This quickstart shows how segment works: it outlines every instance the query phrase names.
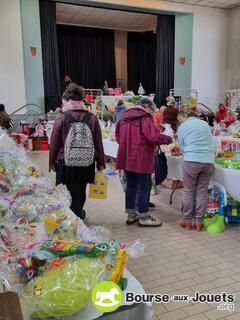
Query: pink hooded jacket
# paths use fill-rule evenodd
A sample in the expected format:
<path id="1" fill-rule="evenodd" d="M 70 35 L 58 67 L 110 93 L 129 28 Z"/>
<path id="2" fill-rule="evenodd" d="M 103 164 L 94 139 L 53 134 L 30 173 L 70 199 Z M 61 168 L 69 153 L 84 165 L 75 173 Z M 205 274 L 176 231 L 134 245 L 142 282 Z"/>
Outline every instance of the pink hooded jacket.
<path id="1" fill-rule="evenodd" d="M 155 126 L 151 115 L 144 110 L 145 109 L 139 106 L 128 109 L 124 112 L 121 120 L 117 123 L 116 130 L 116 139 L 119 145 L 116 168 L 139 173 L 143 173 L 150 174 L 154 172 L 155 158 L 154 154 L 155 146 L 171 143 L 171 138 L 160 133 Z"/>

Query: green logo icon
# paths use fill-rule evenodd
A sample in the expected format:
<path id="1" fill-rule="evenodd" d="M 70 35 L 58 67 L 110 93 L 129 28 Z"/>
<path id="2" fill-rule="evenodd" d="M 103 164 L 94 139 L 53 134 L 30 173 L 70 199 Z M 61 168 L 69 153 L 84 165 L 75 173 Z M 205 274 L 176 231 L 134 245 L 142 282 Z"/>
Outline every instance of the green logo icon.
<path id="1" fill-rule="evenodd" d="M 119 286 L 113 282 L 109 281 L 105 281 L 98 283 L 94 288 L 92 292 L 92 302 L 96 309 L 100 310 L 102 312 L 112 312 L 119 308 L 121 306 L 123 299 L 123 293 Z"/>

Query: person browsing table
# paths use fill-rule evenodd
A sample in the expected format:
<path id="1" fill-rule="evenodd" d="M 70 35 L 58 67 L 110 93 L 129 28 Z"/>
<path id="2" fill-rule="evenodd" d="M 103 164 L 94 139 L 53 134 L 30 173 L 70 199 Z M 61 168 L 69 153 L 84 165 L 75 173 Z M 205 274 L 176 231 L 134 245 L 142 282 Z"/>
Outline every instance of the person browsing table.
<path id="1" fill-rule="evenodd" d="M 214 171 L 214 154 L 211 130 L 208 123 L 198 118 L 198 111 L 196 107 L 185 105 L 180 110 L 178 117 L 178 119 L 181 124 L 178 130 L 178 136 L 180 147 L 183 153 L 183 182 L 184 186 L 183 195 L 183 217 L 180 222 L 180 226 L 188 230 L 192 228 L 192 220 L 193 220 L 196 231 L 202 231 L 202 220 L 207 208 L 208 196 L 208 186 Z"/>
<path id="2" fill-rule="evenodd" d="M 159 227 L 162 223 L 160 219 L 150 216 L 149 211 L 149 202 L 152 183 L 151 175 L 154 171 L 155 159 L 155 146 L 163 144 L 168 144 L 171 142 L 171 138 L 165 135 L 161 134 L 154 124 L 152 114 L 156 111 L 153 102 L 147 99 L 142 99 L 137 105 L 124 111 L 123 116 L 116 126 L 116 139 L 119 145 L 116 168 L 119 169 L 125 170 L 126 174 L 127 182 L 125 201 L 127 217 L 126 224 L 133 224 L 138 221 L 138 225 L 141 227 Z M 137 192 L 139 190 L 139 200 L 138 207 L 139 215 L 135 211 L 135 203 Z"/>

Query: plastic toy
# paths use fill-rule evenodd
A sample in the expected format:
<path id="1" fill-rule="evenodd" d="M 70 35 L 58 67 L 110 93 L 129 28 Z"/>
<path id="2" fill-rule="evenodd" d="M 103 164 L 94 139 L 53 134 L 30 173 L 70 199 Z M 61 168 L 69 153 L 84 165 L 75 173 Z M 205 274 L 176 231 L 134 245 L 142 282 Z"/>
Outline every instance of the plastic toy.
<path id="1" fill-rule="evenodd" d="M 4 199 L 1 199 L 0 202 L 0 218 L 2 218 L 6 216 L 9 210 L 10 203 L 8 203 L 10 202 Z"/>
<path id="2" fill-rule="evenodd" d="M 47 234 L 56 236 L 63 238 L 73 239 L 75 236 L 77 227 L 76 225 L 76 221 L 78 220 L 70 218 L 63 210 L 59 210 L 48 214 L 44 221 L 44 227 Z"/>
<path id="3" fill-rule="evenodd" d="M 215 161 L 216 165 L 217 165 L 223 168 L 227 168 L 236 169 L 236 170 L 240 169 L 240 162 L 239 160 L 235 160 L 220 158 L 216 158 Z"/>
<path id="4" fill-rule="evenodd" d="M 94 246 L 93 244 L 89 243 L 85 243 L 77 241 L 71 240 L 61 240 L 57 238 L 54 238 L 53 241 L 48 241 L 44 242 L 42 246 L 41 245 L 42 250 L 47 250 L 49 251 L 57 257 L 65 257 L 74 255 L 85 254 L 93 254 L 93 256 L 95 256 L 93 252 Z"/>
<path id="5" fill-rule="evenodd" d="M 224 215 L 224 205 L 225 207 L 224 193 L 219 186 L 214 186 L 210 195 L 210 200 L 218 203 L 218 214 L 215 214 L 214 219 L 211 215 L 211 217 L 205 217 L 203 221 L 203 224 L 209 234 L 217 234 L 224 231 L 225 230 Z M 213 209 L 216 210 L 216 209 L 217 208 Z"/>
<path id="6" fill-rule="evenodd" d="M 181 151 L 178 145 L 172 145 L 172 147 L 170 147 L 170 154 L 174 157 L 178 157 L 182 155 Z"/>
<path id="7" fill-rule="evenodd" d="M 14 239 L 14 237 L 10 229 L 4 225 L 1 225 L 0 228 L 0 240 L 2 240 L 5 245 L 8 246 L 12 246 L 12 245 L 16 244 L 16 239 Z"/>
<path id="8" fill-rule="evenodd" d="M 26 187 L 22 187 L 18 189 L 14 196 L 15 199 L 22 196 L 31 195 L 33 194 L 33 192 L 30 188 Z"/>
<path id="9" fill-rule="evenodd" d="M 6 173 L 5 168 L 5 167 L 1 162 L 0 165 L 0 193 L 1 191 L 4 192 L 8 192 L 10 191 L 11 185 Z"/>
<path id="10" fill-rule="evenodd" d="M 28 177 L 32 177 L 37 178 L 41 176 L 41 172 L 32 166 L 31 166 L 27 168 L 26 172 L 26 176 Z"/>
<path id="11" fill-rule="evenodd" d="M 31 256 L 26 256 L 26 257 L 18 259 L 18 265 L 16 270 L 17 276 L 18 274 L 20 278 L 20 282 L 25 282 L 30 280 L 34 277 L 38 275 L 40 271 L 40 268 L 44 266 L 46 264 L 47 260 L 45 259 L 38 259 L 40 258 L 34 256 L 30 257 Z"/>
<path id="12" fill-rule="evenodd" d="M 232 159 L 234 155 L 237 150 L 237 141 L 233 140 L 229 140 L 223 139 L 225 140 L 221 140 L 220 144 L 222 145 L 220 147 L 223 154 L 226 159 Z"/>
<path id="13" fill-rule="evenodd" d="M 116 265 L 114 270 L 110 276 L 110 280 L 118 284 L 123 277 L 124 269 L 124 268 L 126 264 L 128 259 L 128 255 L 125 249 L 120 249 L 118 252 Z"/>
<path id="14" fill-rule="evenodd" d="M 100 258 L 104 258 L 108 256 L 110 263 L 115 263 L 115 259 L 118 251 L 120 247 L 119 243 L 113 240 L 108 242 L 104 242 L 97 245 L 93 243 L 80 241 L 68 240 L 61 240 L 57 237 L 50 241 L 45 241 L 41 246 L 41 250 L 47 250 L 57 257 L 64 257 L 78 255 L 84 255 L 88 257 Z"/>
<path id="15" fill-rule="evenodd" d="M 85 258 L 79 260 L 67 262 L 56 269 L 53 269 L 34 279 L 34 281 L 29 283 L 26 290 L 26 298 L 30 305 L 31 303 L 31 310 L 34 310 L 31 316 L 34 318 L 49 318 L 53 317 L 56 318 L 70 315 L 82 309 L 88 302 L 91 296 L 91 291 L 97 282 L 99 275 L 103 268 L 102 264 L 95 260 Z"/>
<path id="16" fill-rule="evenodd" d="M 50 266 L 45 269 L 44 271 L 47 272 L 51 270 L 57 269 L 62 266 L 66 263 L 66 260 L 63 258 L 56 258 L 52 260 Z"/>
<path id="17" fill-rule="evenodd" d="M 211 216 L 206 215 L 203 220 L 203 225 L 206 230 L 213 224 L 217 222 L 218 217 L 217 215 Z"/>
<path id="18" fill-rule="evenodd" d="M 34 205 L 34 202 L 30 199 L 21 198 L 21 200 L 16 201 L 16 202 L 12 207 L 12 213 L 13 213 L 12 217 L 14 221 L 24 218 L 25 219 L 29 222 L 31 222 L 35 220 L 38 214 Z"/>
<path id="19" fill-rule="evenodd" d="M 216 201 L 210 201 L 209 203 L 208 201 L 207 210 L 207 216 L 209 217 L 213 217 L 217 212 L 218 214 L 218 202 Z"/>
<path id="20" fill-rule="evenodd" d="M 228 223 L 240 223 L 240 204 L 239 202 L 234 200 L 231 198 L 229 198 L 228 201 L 225 211 L 225 222 Z"/>

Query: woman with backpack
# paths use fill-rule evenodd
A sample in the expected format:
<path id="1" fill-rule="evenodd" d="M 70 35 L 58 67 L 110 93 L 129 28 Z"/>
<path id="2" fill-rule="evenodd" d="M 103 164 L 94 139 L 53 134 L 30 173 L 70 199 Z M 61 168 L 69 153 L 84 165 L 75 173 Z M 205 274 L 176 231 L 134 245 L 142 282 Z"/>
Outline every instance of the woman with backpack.
<path id="1" fill-rule="evenodd" d="M 63 105 L 62 111 L 56 119 L 51 139 L 49 161 L 49 169 L 56 172 L 56 185 L 61 184 L 65 184 L 71 195 L 72 201 L 70 208 L 80 219 L 85 219 L 86 213 L 83 209 L 86 199 L 86 188 L 88 183 L 93 183 L 95 174 L 95 164 L 97 165 L 97 169 L 101 171 L 105 168 L 104 153 L 100 126 L 97 117 L 93 114 L 88 112 L 83 101 L 84 97 L 84 90 L 72 82 L 67 88 L 62 97 Z"/>

